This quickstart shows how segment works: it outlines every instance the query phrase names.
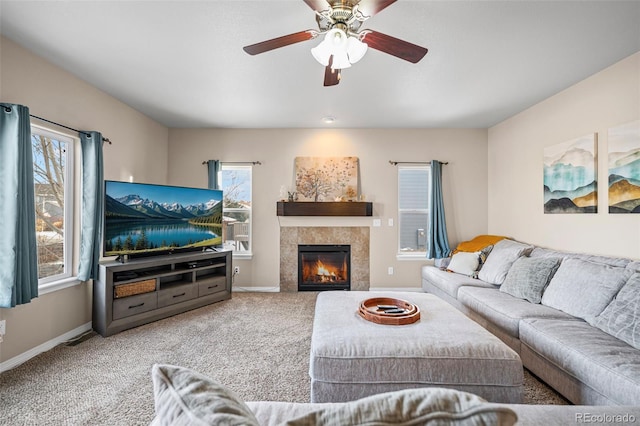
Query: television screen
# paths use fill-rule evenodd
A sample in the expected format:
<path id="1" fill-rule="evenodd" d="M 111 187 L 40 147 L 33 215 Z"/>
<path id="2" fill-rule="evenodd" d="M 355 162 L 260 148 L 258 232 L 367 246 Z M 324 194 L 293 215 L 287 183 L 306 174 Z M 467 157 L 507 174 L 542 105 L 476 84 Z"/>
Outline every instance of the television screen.
<path id="1" fill-rule="evenodd" d="M 104 256 L 163 253 L 181 250 L 196 250 L 222 245 L 222 208 L 223 192 L 218 190 L 112 181 L 105 181 Z"/>

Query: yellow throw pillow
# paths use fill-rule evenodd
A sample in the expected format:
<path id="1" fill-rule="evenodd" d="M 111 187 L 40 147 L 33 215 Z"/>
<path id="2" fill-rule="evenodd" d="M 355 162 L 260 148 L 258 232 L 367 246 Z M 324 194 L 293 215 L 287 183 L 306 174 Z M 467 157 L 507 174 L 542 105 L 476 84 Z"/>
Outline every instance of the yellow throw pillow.
<path id="1" fill-rule="evenodd" d="M 476 252 L 480 251 L 486 247 L 491 245 L 495 245 L 499 241 L 508 238 L 504 236 L 488 235 L 479 235 L 471 240 L 462 242 L 458 244 L 457 248 L 453 252 L 454 254 L 458 252 Z"/>

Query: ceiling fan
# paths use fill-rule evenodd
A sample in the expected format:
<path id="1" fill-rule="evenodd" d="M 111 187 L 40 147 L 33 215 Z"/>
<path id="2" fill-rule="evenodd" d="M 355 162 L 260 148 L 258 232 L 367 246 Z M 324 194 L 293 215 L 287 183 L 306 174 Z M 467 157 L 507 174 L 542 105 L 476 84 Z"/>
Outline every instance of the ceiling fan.
<path id="1" fill-rule="evenodd" d="M 323 42 L 311 50 L 314 57 L 325 67 L 324 86 L 333 86 L 339 83 L 341 76 L 341 70 L 349 67 L 363 57 L 369 47 L 413 63 L 420 61 L 426 54 L 428 49 L 370 29 L 361 29 L 362 23 L 398 0 L 302 0 L 315 11 L 318 30 L 309 29 L 246 46 L 242 49 L 250 55 L 255 55 L 286 46 L 316 38 L 321 35 L 325 36 Z"/>

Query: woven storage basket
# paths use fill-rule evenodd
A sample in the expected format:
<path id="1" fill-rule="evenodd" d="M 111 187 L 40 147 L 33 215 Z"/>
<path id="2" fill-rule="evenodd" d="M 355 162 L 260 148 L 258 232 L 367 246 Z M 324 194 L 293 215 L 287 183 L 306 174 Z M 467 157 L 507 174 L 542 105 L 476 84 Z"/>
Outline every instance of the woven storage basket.
<path id="1" fill-rule="evenodd" d="M 120 298 L 155 291 L 156 283 L 156 279 L 149 279 L 147 280 L 124 284 L 114 286 L 114 298 Z"/>

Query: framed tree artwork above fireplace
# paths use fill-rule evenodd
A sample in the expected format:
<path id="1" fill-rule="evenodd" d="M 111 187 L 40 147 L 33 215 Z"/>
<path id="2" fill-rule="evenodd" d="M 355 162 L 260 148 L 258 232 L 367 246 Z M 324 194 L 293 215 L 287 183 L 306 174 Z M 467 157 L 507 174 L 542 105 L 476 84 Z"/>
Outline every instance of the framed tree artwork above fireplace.
<path id="1" fill-rule="evenodd" d="M 344 201 L 357 201 L 359 194 L 359 161 L 357 157 L 295 157 L 295 180 L 297 201 L 327 202 Z"/>

